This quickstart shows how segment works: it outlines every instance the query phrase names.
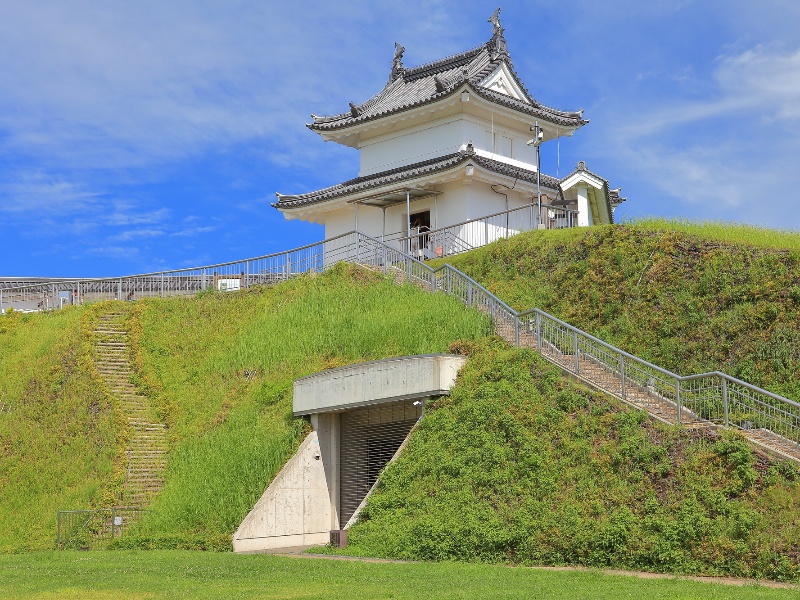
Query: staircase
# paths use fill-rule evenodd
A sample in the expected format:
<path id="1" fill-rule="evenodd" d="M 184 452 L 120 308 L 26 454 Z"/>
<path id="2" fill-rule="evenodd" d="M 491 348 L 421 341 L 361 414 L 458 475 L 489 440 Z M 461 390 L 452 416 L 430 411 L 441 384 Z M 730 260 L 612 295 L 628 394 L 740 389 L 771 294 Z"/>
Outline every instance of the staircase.
<path id="1" fill-rule="evenodd" d="M 95 359 L 97 370 L 103 378 L 111 394 L 117 399 L 128 421 L 130 436 L 126 450 L 126 474 L 120 503 L 124 506 L 147 507 L 163 485 L 163 473 L 165 465 L 166 439 L 166 424 L 155 422 L 151 415 L 148 399 L 140 395 L 131 381 L 130 349 L 123 323 L 128 307 L 118 301 L 98 316 L 95 330 Z"/>

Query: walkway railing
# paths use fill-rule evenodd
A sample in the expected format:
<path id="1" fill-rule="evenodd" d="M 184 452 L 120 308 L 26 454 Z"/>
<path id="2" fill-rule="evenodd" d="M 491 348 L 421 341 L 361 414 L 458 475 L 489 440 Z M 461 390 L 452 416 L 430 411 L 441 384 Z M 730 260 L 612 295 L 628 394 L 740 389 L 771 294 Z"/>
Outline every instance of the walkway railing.
<path id="1" fill-rule="evenodd" d="M 512 237 L 520 233 L 538 228 L 553 229 L 573 227 L 577 225 L 577 211 L 543 204 L 541 214 L 536 203 L 523 206 L 435 230 L 413 231 L 410 236 L 403 236 L 398 239 L 399 248 L 419 259 L 428 259 L 445 257 L 467 251 L 501 239 Z"/>
<path id="2" fill-rule="evenodd" d="M 800 403 L 796 402 L 720 372 L 681 376 L 625 352 L 538 309 L 518 312 L 471 278 L 449 264 L 434 269 L 399 249 L 358 232 L 351 233 L 293 250 L 240 261 L 176 271 L 167 271 L 122 278 L 48 282 L 32 286 L 2 290 L 2 301 L 15 307 L 22 303 L 53 304 L 61 290 L 76 291 L 78 303 L 113 298 L 174 295 L 191 294 L 210 289 L 225 291 L 278 282 L 307 271 L 321 271 L 341 261 L 361 264 L 434 292 L 440 291 L 453 296 L 490 317 L 496 332 L 515 346 L 534 348 L 563 370 L 584 380 L 629 404 L 645 410 L 661 421 L 696 427 L 718 425 L 739 428 L 750 440 L 784 456 L 800 461 Z"/>

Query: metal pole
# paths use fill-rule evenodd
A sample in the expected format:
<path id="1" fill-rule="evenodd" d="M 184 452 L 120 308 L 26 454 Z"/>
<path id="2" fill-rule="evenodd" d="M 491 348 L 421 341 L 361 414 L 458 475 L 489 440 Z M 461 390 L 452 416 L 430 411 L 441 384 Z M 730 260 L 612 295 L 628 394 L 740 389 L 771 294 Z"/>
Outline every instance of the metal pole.
<path id="1" fill-rule="evenodd" d="M 542 349 L 541 338 L 541 316 L 537 311 L 536 316 L 536 331 L 537 351 L 541 353 Z"/>
<path id="2" fill-rule="evenodd" d="M 539 137 L 540 129 L 537 120 L 535 123 L 535 133 L 537 157 L 537 211 L 538 209 L 537 226 L 541 221 L 541 199 L 540 176 L 541 167 L 540 158 L 540 146 Z"/>
<path id="3" fill-rule="evenodd" d="M 385 206 L 383 207 L 382 208 L 383 215 L 382 224 L 382 228 L 381 243 L 385 242 L 386 217 L 386 206 Z"/>
<path id="4" fill-rule="evenodd" d="M 682 424 L 682 418 L 681 391 L 681 386 L 680 381 L 676 376 L 675 380 L 676 392 L 677 414 L 677 420 L 678 424 Z"/>
<path id="5" fill-rule="evenodd" d="M 468 307 L 472 307 L 473 301 L 473 290 L 471 281 L 468 281 L 467 298 L 467 305 Z"/>
<path id="6" fill-rule="evenodd" d="M 355 238 L 356 256 L 356 263 L 359 259 L 359 245 L 360 237 L 358 233 L 358 202 L 356 202 L 354 206 L 355 210 L 354 209 L 355 227 L 355 234 L 356 240 Z"/>
<path id="7" fill-rule="evenodd" d="M 722 391 L 724 414 L 724 423 L 726 427 L 729 426 L 729 411 L 728 398 L 727 381 L 723 376 L 722 381 Z"/>
<path id="8" fill-rule="evenodd" d="M 62 515 L 61 511 L 58 511 L 57 516 L 57 549 L 61 549 L 61 544 L 60 540 L 61 536 L 61 519 Z"/>
<path id="9" fill-rule="evenodd" d="M 625 359 L 624 355 L 620 352 L 620 363 L 621 385 L 621 396 L 623 400 L 626 400 L 626 378 Z"/>
<path id="10" fill-rule="evenodd" d="M 1 287 L 0 290 L 0 314 L 2 314 L 4 313 L 3 302 L 3 293 Z"/>
<path id="11" fill-rule="evenodd" d="M 519 329 L 519 319 L 517 315 L 514 315 L 514 328 L 515 342 L 515 346 L 518 347 L 520 346 Z"/>
<path id="12" fill-rule="evenodd" d="M 406 191 L 407 219 L 407 227 L 408 247 L 407 252 L 410 256 L 411 252 L 411 224 L 410 217 L 411 219 L 410 210 L 410 191 L 408 188 Z"/>
<path id="13" fill-rule="evenodd" d="M 577 330 L 574 334 L 574 355 L 575 371 L 577 375 L 580 372 L 579 359 L 578 332 L 577 334 Z"/>

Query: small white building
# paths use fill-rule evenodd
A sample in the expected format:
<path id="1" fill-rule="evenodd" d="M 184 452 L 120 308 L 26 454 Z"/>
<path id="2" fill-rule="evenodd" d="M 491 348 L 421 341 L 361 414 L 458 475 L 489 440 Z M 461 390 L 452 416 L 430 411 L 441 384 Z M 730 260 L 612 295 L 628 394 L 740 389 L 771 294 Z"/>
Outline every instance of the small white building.
<path id="1" fill-rule="evenodd" d="M 318 191 L 294 195 L 277 194 L 279 200 L 273 205 L 287 217 L 323 224 L 328 239 L 355 229 L 378 239 L 387 240 L 427 258 L 451 254 L 529 229 L 566 227 L 613 223 L 613 211 L 624 199 L 604 179 L 588 171 L 582 161 L 572 173 L 561 180 L 539 172 L 539 145 L 569 135 L 588 123 L 581 111 L 560 111 L 536 102 L 518 77 L 508 53 L 498 10 L 490 19 L 494 32 L 489 42 L 465 52 L 413 68 L 405 68 L 402 63 L 404 48 L 397 43 L 389 81 L 377 95 L 341 114 L 323 117 L 312 115 L 313 123 L 306 125 L 324 139 L 359 149 L 360 170 L 356 178 Z"/>

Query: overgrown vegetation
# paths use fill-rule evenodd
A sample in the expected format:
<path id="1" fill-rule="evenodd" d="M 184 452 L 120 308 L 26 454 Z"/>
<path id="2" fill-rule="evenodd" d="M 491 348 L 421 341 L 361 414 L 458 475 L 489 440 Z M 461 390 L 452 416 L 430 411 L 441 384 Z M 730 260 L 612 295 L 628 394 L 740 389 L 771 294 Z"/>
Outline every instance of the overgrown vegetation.
<path id="1" fill-rule="evenodd" d="M 128 546 L 229 549 L 230 536 L 283 464 L 295 450 L 307 427 L 304 420 L 291 418 L 292 381 L 298 377 L 345 364 L 400 355 L 444 352 L 456 337 L 476 338 L 487 334 L 488 322 L 482 315 L 467 310 L 454 299 L 427 294 L 412 286 L 399 286 L 379 275 L 343 264 L 323 274 L 298 277 L 273 288 L 251 290 L 233 294 L 206 293 L 197 297 L 143 300 L 135 303 L 130 323 L 141 387 L 153 398 L 172 435 L 172 447 L 164 489 L 154 506 L 155 514 L 145 523 L 139 536 L 122 541 Z"/>
<path id="2" fill-rule="evenodd" d="M 754 227 L 648 221 L 636 224 L 526 233 L 451 259 L 452 263 L 519 310 L 537 307 L 649 361 L 682 375 L 719 370 L 794 399 L 800 399 L 800 262 L 800 234 L 759 229 Z"/>
<path id="3" fill-rule="evenodd" d="M 35 315 L 15 313 L 0 317 L 0 552 L 49 548 L 55 544 L 57 510 L 75 507 L 84 508 L 111 505 L 119 482 L 120 448 L 123 432 L 118 412 L 99 380 L 91 359 L 91 324 L 95 308 L 87 310 L 70 308 L 63 311 Z"/>
<path id="4" fill-rule="evenodd" d="M 378 491 L 371 499 L 360 521 L 351 531 L 348 553 L 418 560 L 452 560 L 525 564 L 567 564 L 790 580 L 800 579 L 800 486 L 796 465 L 770 462 L 754 453 L 736 432 L 702 435 L 653 423 L 644 412 L 623 408 L 600 393 L 589 391 L 561 378 L 559 371 L 532 351 L 512 349 L 497 338 L 479 343 L 458 344 L 454 349 L 472 354 L 451 394 L 432 405 L 403 455 L 385 471 Z"/>

